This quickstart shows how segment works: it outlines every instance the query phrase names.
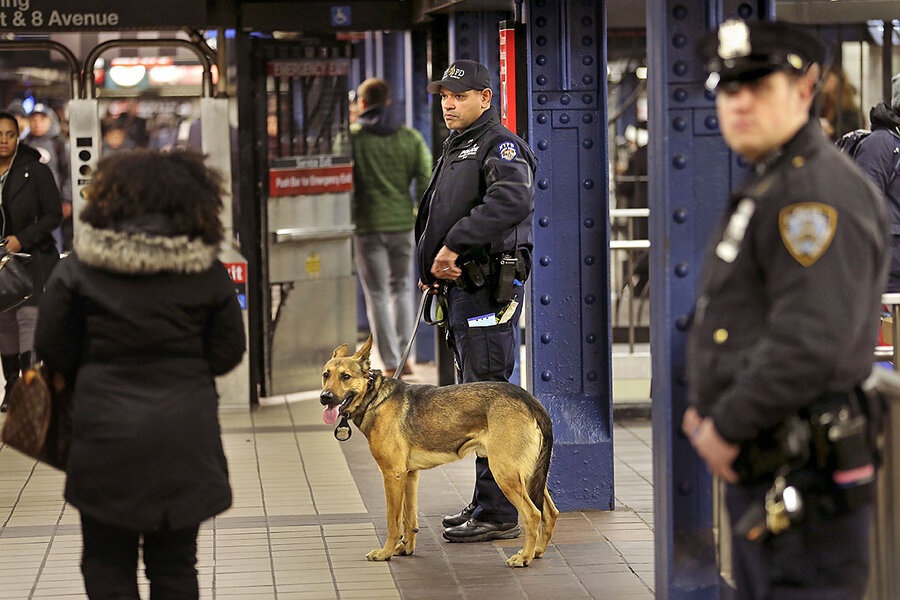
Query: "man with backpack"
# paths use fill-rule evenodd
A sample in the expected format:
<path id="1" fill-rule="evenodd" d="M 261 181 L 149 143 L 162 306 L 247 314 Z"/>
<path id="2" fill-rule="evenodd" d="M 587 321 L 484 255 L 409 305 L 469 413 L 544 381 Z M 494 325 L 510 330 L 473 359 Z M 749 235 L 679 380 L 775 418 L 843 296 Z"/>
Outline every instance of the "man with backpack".
<path id="1" fill-rule="evenodd" d="M 870 117 L 872 132 L 867 135 L 859 130 L 846 134 L 845 138 L 856 135 L 858 139 L 855 143 L 842 146 L 853 158 L 859 167 L 870 176 L 876 186 L 886 196 L 890 216 L 891 250 L 891 269 L 885 292 L 900 292 L 900 72 L 892 78 L 892 94 L 890 106 L 885 103 L 879 103 L 870 110 Z"/>

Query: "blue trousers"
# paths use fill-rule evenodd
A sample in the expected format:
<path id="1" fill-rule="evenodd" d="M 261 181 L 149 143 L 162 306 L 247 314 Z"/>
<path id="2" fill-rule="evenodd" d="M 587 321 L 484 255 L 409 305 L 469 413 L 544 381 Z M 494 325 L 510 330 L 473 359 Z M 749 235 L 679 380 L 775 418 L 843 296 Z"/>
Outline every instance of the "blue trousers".
<path id="1" fill-rule="evenodd" d="M 482 381 L 508 381 L 513 372 L 518 347 L 515 334 L 522 308 L 523 286 L 514 287 L 513 297 L 518 303 L 515 313 L 511 319 L 505 323 L 488 327 L 470 327 L 468 319 L 497 312 L 506 305 L 493 302 L 488 285 L 470 292 L 451 287 L 447 296 L 450 337 L 455 356 L 458 382 L 463 383 Z M 476 480 L 472 503 L 477 506 L 471 518 L 483 521 L 508 523 L 518 521 L 517 510 L 506 498 L 495 481 L 489 467 L 488 459 L 476 457 Z"/>
<path id="2" fill-rule="evenodd" d="M 751 542 L 738 536 L 733 538 L 733 570 L 737 588 L 736 599 L 741 600 L 861 600 L 866 590 L 869 559 L 869 531 L 872 509 L 868 506 L 844 515 L 827 515 L 818 510 L 808 510 L 805 519 L 777 535 L 771 536 L 762 542 Z M 743 486 L 730 484 L 725 492 L 732 528 L 753 503 L 763 502 L 768 485 Z M 806 498 L 807 505 L 814 499 Z"/>

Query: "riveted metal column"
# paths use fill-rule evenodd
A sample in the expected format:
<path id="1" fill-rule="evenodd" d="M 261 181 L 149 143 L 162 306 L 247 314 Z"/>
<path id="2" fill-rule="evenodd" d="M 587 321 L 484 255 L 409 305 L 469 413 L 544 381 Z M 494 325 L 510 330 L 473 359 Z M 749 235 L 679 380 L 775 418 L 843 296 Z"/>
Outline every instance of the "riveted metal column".
<path id="1" fill-rule="evenodd" d="M 706 72 L 694 49 L 701 36 L 726 18 L 771 18 L 772 2 L 728 0 L 668 0 L 647 3 L 649 75 L 649 175 L 651 259 L 651 298 L 653 389 L 654 502 L 657 598 L 701 600 L 727 597 L 730 589 L 720 579 L 716 563 L 713 529 L 714 502 L 710 475 L 679 429 L 688 398 L 685 382 L 685 341 L 695 297 L 696 279 L 711 230 L 725 208 L 732 181 L 743 177 L 743 164 L 730 153 L 719 133 L 713 94 L 705 89 Z"/>
<path id="2" fill-rule="evenodd" d="M 499 83 L 499 37 L 497 27 L 499 22 L 510 18 L 510 12 L 458 12 L 450 14 L 448 31 L 450 51 L 450 61 L 464 59 L 477 61 L 485 65 L 490 73 L 494 84 L 494 99 L 498 99 Z M 440 73 L 434 73 L 436 78 Z"/>
<path id="3" fill-rule="evenodd" d="M 529 377 L 534 392 L 551 414 L 554 427 L 554 452 L 549 486 L 559 509 L 613 508 L 613 471 L 609 289 L 608 163 L 606 137 L 606 82 L 605 3 L 591 0 L 531 0 L 526 4 L 531 122 L 529 140 L 537 156 L 534 235 L 535 252 L 531 283 L 531 317 L 528 332 Z"/>

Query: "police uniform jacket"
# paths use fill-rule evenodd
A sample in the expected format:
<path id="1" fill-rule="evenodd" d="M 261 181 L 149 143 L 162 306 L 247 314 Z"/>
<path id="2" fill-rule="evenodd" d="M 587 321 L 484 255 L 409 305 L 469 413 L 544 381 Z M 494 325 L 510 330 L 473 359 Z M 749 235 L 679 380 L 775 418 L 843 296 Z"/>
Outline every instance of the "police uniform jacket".
<path id="1" fill-rule="evenodd" d="M 191 527 L 229 507 L 232 497 L 218 419 L 218 397 L 214 378 L 239 365 L 245 348 L 243 321 L 233 285 L 224 266 L 216 259 L 218 248 L 183 236 L 160 235 L 168 221 L 150 217 L 144 225 L 138 223 L 114 230 L 82 224 L 73 254 L 61 260 L 48 282 L 35 335 L 35 348 L 46 364 L 74 381 L 72 412 L 73 431 L 64 497 L 82 513 L 104 523 L 129 530 L 153 532 L 167 523 L 173 530 Z"/>
<path id="2" fill-rule="evenodd" d="M 533 153 L 525 142 L 502 125 L 495 110 L 491 107 L 463 132 L 452 132 L 443 145 L 443 152 L 434 169 L 427 189 L 420 202 L 415 229 L 419 276 L 424 283 L 435 281 L 430 271 L 434 258 L 443 245 L 461 255 L 461 263 L 467 255 L 492 254 L 523 248 L 532 249 L 533 179 L 536 164 Z"/>
<path id="3" fill-rule="evenodd" d="M 827 140 L 816 123 L 809 122 L 775 155 L 768 157 L 730 198 L 729 205 L 706 253 L 688 342 L 690 401 L 703 416 L 712 416 L 717 431 L 727 440 L 736 444 L 753 439 L 828 392 L 849 392 L 871 372 L 882 294 L 888 266 L 888 221 L 884 199 L 861 172 Z"/>
<path id="4" fill-rule="evenodd" d="M 20 142 L 2 187 L 2 209 L 0 213 L 1 237 L 13 235 L 17 237 L 22 246 L 21 252 L 33 255 L 27 266 L 33 282 L 33 295 L 24 305 L 36 305 L 41 297 L 46 280 L 60 257 L 51 233 L 62 221 L 62 212 L 59 191 L 49 167 L 41 161 L 38 151 Z"/>

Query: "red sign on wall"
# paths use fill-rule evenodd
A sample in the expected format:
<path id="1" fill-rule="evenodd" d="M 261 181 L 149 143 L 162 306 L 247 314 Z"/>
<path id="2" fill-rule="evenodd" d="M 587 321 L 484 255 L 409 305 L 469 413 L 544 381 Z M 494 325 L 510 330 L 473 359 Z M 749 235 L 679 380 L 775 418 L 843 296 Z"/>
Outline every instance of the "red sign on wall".
<path id="1" fill-rule="evenodd" d="M 353 187 L 352 163 L 349 158 L 341 157 L 320 156 L 318 157 L 303 157 L 283 158 L 274 160 L 270 168 L 269 196 L 279 196 L 306 195 L 352 191 Z"/>

